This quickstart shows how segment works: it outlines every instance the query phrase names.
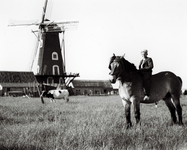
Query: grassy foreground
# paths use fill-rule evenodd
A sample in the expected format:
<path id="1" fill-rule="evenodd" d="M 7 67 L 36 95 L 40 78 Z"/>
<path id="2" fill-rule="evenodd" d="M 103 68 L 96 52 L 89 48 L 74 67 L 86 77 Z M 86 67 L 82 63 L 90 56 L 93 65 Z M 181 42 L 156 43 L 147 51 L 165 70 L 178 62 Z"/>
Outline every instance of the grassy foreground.
<path id="1" fill-rule="evenodd" d="M 146 105 L 141 103 L 141 127 L 133 127 L 127 130 L 125 128 L 125 121 L 124 110 L 119 96 L 94 97 L 80 96 L 75 97 L 71 96 L 69 104 L 62 100 L 52 104 L 48 99 L 45 98 L 45 105 L 41 104 L 40 98 L 33 98 L 29 99 L 20 97 L 15 98 L 11 97 L 0 97 L 0 150 L 7 149 L 40 150 L 81 149 L 91 149 L 95 150 L 102 149 L 108 150 L 109 149 L 136 149 L 140 150 L 151 149 L 166 149 L 170 150 L 175 149 L 187 149 L 187 97 L 181 97 L 181 103 L 183 110 L 183 118 L 184 126 L 182 127 L 177 125 L 171 126 L 169 125 L 170 121 L 170 114 L 168 109 L 162 100 L 158 105 L 158 109 L 152 104 Z M 135 123 L 134 115 L 132 110 L 132 122 Z"/>

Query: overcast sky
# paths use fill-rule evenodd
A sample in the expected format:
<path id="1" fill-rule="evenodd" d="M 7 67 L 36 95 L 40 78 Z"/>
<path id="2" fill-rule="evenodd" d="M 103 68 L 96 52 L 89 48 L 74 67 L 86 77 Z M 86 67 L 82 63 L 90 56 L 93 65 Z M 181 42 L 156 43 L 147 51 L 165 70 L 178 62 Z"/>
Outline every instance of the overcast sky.
<path id="1" fill-rule="evenodd" d="M 49 4 L 47 10 L 47 18 L 53 21 L 80 21 L 76 29 L 66 31 L 65 39 L 67 72 L 71 72 L 80 73 L 80 79 L 109 79 L 109 74 L 108 66 L 109 60 L 113 53 L 117 55 L 122 55 L 125 53 L 126 59 L 138 66 L 141 59 L 141 50 L 148 49 L 149 55 L 154 60 L 154 69 L 153 73 L 157 73 L 161 71 L 171 71 L 182 78 L 184 83 L 182 88 L 187 88 L 187 17 L 187 0 L 52 0 L 54 1 L 49 0 Z M 8 27 L 9 19 L 20 20 L 41 20 L 42 10 L 45 0 L 0 0 L 0 16 L 1 20 L 0 29 L 1 32 L 0 37 L 0 70 L 23 71 L 28 70 L 29 63 L 31 60 L 31 56 L 35 46 L 36 37 L 30 30 L 37 30 L 38 26 L 12 27 Z"/>

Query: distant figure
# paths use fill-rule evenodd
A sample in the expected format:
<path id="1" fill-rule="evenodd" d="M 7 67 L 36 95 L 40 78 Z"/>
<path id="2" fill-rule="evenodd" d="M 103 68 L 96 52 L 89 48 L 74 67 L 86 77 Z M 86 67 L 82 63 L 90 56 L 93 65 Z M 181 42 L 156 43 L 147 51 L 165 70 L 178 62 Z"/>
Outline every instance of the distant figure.
<path id="1" fill-rule="evenodd" d="M 141 53 L 143 58 L 140 62 L 139 67 L 139 71 L 140 69 L 143 79 L 143 84 L 145 91 L 145 95 L 144 100 L 149 100 L 150 90 L 151 78 L 153 66 L 153 62 L 152 58 L 148 57 L 148 50 L 145 50 L 141 51 Z"/>

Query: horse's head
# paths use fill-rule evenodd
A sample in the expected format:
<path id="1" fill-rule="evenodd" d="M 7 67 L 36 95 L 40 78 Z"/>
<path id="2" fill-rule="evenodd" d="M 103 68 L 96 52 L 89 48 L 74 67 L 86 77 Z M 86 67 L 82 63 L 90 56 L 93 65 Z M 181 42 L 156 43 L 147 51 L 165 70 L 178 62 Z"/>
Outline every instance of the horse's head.
<path id="1" fill-rule="evenodd" d="M 136 71 L 136 66 L 135 68 L 134 64 L 132 64 L 126 60 L 125 61 L 124 55 L 122 56 L 117 56 L 113 55 L 110 60 L 109 67 L 109 69 L 112 71 L 109 73 L 111 76 L 110 82 L 113 83 L 115 83 L 117 79 L 119 79 L 126 78 L 129 74 L 130 73 L 134 71 Z"/>
<path id="2" fill-rule="evenodd" d="M 123 58 L 119 56 L 115 56 L 115 55 L 114 53 L 110 60 L 109 64 L 109 68 L 111 71 L 109 74 L 111 75 L 111 79 L 110 80 L 111 83 L 115 83 L 117 79 L 118 78 L 119 78 L 121 74 L 123 69 L 123 65 L 121 59 Z"/>

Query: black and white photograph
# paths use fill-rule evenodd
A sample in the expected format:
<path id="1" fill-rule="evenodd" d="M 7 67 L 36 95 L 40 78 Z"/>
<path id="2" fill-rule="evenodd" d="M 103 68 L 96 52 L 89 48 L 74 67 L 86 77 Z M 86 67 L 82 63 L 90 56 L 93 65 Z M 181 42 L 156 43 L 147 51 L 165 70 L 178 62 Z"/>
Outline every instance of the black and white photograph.
<path id="1" fill-rule="evenodd" d="M 187 40 L 187 0 L 182 0 L 0 0 L 0 53 L 0 150 L 101 150 L 187 150 Z"/>

